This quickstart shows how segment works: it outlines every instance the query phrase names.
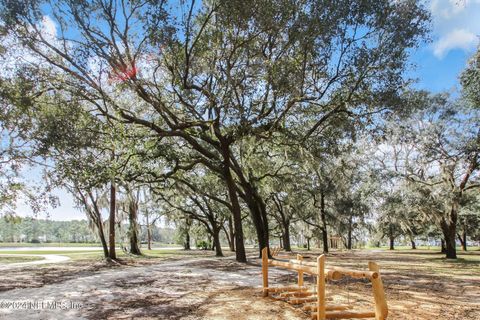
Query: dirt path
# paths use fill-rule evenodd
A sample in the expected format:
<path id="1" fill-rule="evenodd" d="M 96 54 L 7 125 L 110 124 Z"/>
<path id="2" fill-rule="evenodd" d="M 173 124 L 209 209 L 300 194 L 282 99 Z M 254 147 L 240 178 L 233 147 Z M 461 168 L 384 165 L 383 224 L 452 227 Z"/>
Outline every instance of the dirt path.
<path id="1" fill-rule="evenodd" d="M 39 257 L 43 259 L 39 260 L 24 262 L 4 264 L 0 264 L 0 271 L 12 269 L 25 267 L 37 265 L 50 264 L 55 264 L 64 262 L 70 260 L 70 257 L 60 255 L 46 254 L 13 254 L 15 255 L 9 254 L 0 254 L 0 257 L 4 256 L 13 257 L 23 256 L 32 257 Z"/>
<path id="2" fill-rule="evenodd" d="M 0 308 L 0 319 L 129 319 L 133 318 L 138 319 L 198 319 L 203 318 L 216 319 L 225 319 L 225 314 L 214 314 L 226 306 L 234 312 L 242 311 L 237 319 L 304 319 L 303 314 L 292 308 L 285 309 L 262 301 L 255 301 L 260 297 L 259 290 L 252 289 L 261 283 L 260 269 L 255 266 L 240 265 L 229 260 L 194 259 L 187 261 L 168 262 L 155 265 L 101 271 L 94 274 L 36 288 L 16 289 L 0 293 L 0 299 L 5 305 L 12 301 L 41 302 L 52 307 L 52 302 L 57 302 L 56 308 L 46 308 L 35 310 L 16 310 L 9 308 Z M 222 308 L 212 308 L 216 304 Z"/>

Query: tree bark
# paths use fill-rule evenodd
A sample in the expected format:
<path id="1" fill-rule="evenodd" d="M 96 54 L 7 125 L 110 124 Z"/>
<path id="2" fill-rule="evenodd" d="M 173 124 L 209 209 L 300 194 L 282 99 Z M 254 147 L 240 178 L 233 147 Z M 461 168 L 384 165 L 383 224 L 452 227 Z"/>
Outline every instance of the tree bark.
<path id="1" fill-rule="evenodd" d="M 289 229 L 290 222 L 289 220 L 285 220 L 287 221 L 284 221 L 284 228 L 282 236 L 283 243 L 283 247 L 285 251 L 291 252 L 290 232 Z"/>
<path id="2" fill-rule="evenodd" d="M 457 259 L 456 250 L 456 231 L 457 217 L 457 213 L 455 209 L 456 205 L 453 204 L 451 209 L 447 218 L 442 219 L 441 224 L 441 229 L 443 233 L 445 242 L 445 250 L 446 258 L 451 259 Z"/>
<path id="3" fill-rule="evenodd" d="M 235 182 L 233 179 L 230 168 L 230 152 L 228 146 L 222 146 L 222 150 L 224 163 L 224 175 L 229 195 L 231 205 L 231 209 L 234 222 L 235 238 L 236 257 L 236 261 L 241 262 L 247 262 L 244 244 L 244 238 L 243 231 L 241 214 L 241 210 L 237 193 Z"/>
<path id="4" fill-rule="evenodd" d="M 411 248 L 412 250 L 416 250 L 416 245 L 415 240 L 411 239 Z"/>
<path id="5" fill-rule="evenodd" d="M 99 219 L 97 221 L 97 227 L 99 236 L 102 246 L 104 253 L 104 257 L 107 258 L 109 257 L 109 252 L 108 247 L 105 236 L 103 228 L 103 223 L 102 225 L 101 217 L 99 217 Z"/>
<path id="6" fill-rule="evenodd" d="M 459 240 L 461 244 L 462 248 L 463 251 L 467 251 L 467 233 L 466 228 L 467 228 L 466 224 L 466 220 L 463 225 L 463 227 L 462 234 L 457 234 Z"/>
<path id="7" fill-rule="evenodd" d="M 97 203 L 92 194 L 93 193 L 89 193 L 93 208 L 93 211 L 90 211 L 86 205 L 88 213 L 89 211 L 90 218 L 95 223 L 102 246 L 105 258 L 109 258 L 109 252 L 104 230 L 101 213 L 98 207 Z M 86 198 L 79 192 L 80 194 L 83 202 L 87 205 Z"/>
<path id="8" fill-rule="evenodd" d="M 394 250 L 394 242 L 395 238 L 393 232 L 393 226 L 390 222 L 389 227 L 389 250 Z"/>
<path id="9" fill-rule="evenodd" d="M 151 233 L 151 227 L 149 219 L 149 214 L 148 210 L 146 210 L 145 215 L 146 219 L 147 243 L 147 248 L 148 250 L 152 250 L 151 247 L 152 234 Z"/>
<path id="10" fill-rule="evenodd" d="M 229 243 L 231 253 L 235 251 L 235 236 L 233 224 L 232 217 L 229 217 L 228 221 L 229 229 L 229 233 L 226 237 L 230 239 Z"/>
<path id="11" fill-rule="evenodd" d="M 251 214 L 251 216 L 256 232 L 257 238 L 259 245 L 259 256 L 261 256 L 261 252 L 262 248 L 269 247 L 268 223 L 266 216 L 266 209 L 262 199 L 256 193 L 253 186 L 249 183 L 246 182 L 242 185 L 245 191 L 243 198 L 247 205 Z"/>
<path id="12" fill-rule="evenodd" d="M 215 248 L 215 252 L 217 257 L 223 257 L 223 254 L 221 246 L 220 237 L 220 228 L 213 228 L 213 235 L 212 233 L 213 239 L 213 243 Z"/>
<path id="13" fill-rule="evenodd" d="M 152 240 L 151 227 L 148 223 L 147 225 L 147 246 L 148 250 L 152 250 L 151 246 Z"/>
<path id="14" fill-rule="evenodd" d="M 191 250 L 190 243 L 190 236 L 188 228 L 186 231 L 185 238 L 184 246 L 184 250 Z"/>
<path id="15" fill-rule="evenodd" d="M 353 218 L 351 214 L 349 218 L 348 230 L 347 247 L 347 249 L 351 250 L 352 248 L 352 232 Z"/>
<path id="16" fill-rule="evenodd" d="M 141 255 L 141 251 L 139 247 L 138 230 L 137 216 L 138 212 L 138 208 L 134 198 L 132 198 L 129 203 L 129 227 L 130 249 L 130 253 L 136 255 Z"/>
<path id="17" fill-rule="evenodd" d="M 116 204 L 116 188 L 115 183 L 112 178 L 112 180 L 110 188 L 110 203 L 109 226 L 109 258 L 115 260 L 116 260 L 115 236 L 115 226 Z"/>
<path id="18" fill-rule="evenodd" d="M 327 254 L 329 250 L 328 241 L 327 225 L 326 220 L 325 201 L 325 195 L 323 191 L 320 194 L 320 205 L 321 211 L 320 209 L 321 214 L 322 228 L 322 232 L 323 252 Z"/>

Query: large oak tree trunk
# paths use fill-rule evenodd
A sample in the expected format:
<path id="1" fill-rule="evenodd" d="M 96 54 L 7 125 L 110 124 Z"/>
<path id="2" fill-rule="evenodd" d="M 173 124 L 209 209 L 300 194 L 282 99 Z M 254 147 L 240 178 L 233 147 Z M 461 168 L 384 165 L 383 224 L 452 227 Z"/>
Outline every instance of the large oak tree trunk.
<path id="1" fill-rule="evenodd" d="M 390 222 L 389 229 L 389 250 L 394 250 L 394 243 L 395 239 L 393 230 L 393 226 Z"/>
<path id="2" fill-rule="evenodd" d="M 391 236 L 389 238 L 389 250 L 394 250 L 394 242 L 395 238 Z"/>
<path id="3" fill-rule="evenodd" d="M 216 227 L 218 228 L 213 228 L 213 235 L 212 233 L 213 239 L 213 244 L 215 248 L 215 252 L 217 257 L 222 257 L 223 255 L 220 239 L 220 228 Z"/>
<path id="4" fill-rule="evenodd" d="M 262 248 L 269 247 L 269 243 L 268 224 L 267 219 L 266 208 L 264 204 L 263 199 L 257 195 L 253 187 L 250 183 L 246 183 L 242 185 L 245 190 L 244 199 L 249 209 L 254 226 L 256 231 L 259 248 L 259 256 L 261 256 L 261 252 Z"/>
<path id="5" fill-rule="evenodd" d="M 456 250 L 456 226 L 458 217 L 457 210 L 458 206 L 458 202 L 454 201 L 447 217 L 443 218 L 441 222 L 441 229 L 443 233 L 445 241 L 445 250 L 446 258 L 451 259 L 457 259 Z"/>
<path id="6" fill-rule="evenodd" d="M 290 232 L 289 230 L 290 226 L 290 222 L 289 220 L 285 220 L 283 224 L 283 231 L 282 238 L 283 246 L 284 250 L 289 252 L 291 251 Z"/>
<path id="7" fill-rule="evenodd" d="M 129 227 L 130 249 L 130 253 L 136 255 L 141 255 L 141 252 L 139 247 L 138 230 L 138 226 L 137 219 L 138 209 L 137 205 L 134 201 L 133 199 L 132 199 L 129 204 Z"/>
<path id="8" fill-rule="evenodd" d="M 327 224 L 326 220 L 325 201 L 325 196 L 323 192 L 321 192 L 320 195 L 320 209 L 322 225 L 322 232 L 323 252 L 327 254 L 329 250 L 328 241 Z"/>
<path id="9" fill-rule="evenodd" d="M 116 191 L 115 182 L 113 181 L 111 182 L 110 191 L 110 204 L 109 225 L 109 258 L 114 260 L 116 259 L 115 238 L 115 226 L 116 204 Z"/>
<path id="10" fill-rule="evenodd" d="M 352 233 L 353 221 L 353 217 L 350 215 L 349 219 L 348 228 L 347 246 L 347 249 L 351 250 L 352 248 Z"/>
<path id="11" fill-rule="evenodd" d="M 235 235 L 234 230 L 232 217 L 229 217 L 228 224 L 228 228 L 229 234 L 226 236 L 231 240 L 229 241 L 230 251 L 234 252 L 235 250 Z"/>
<path id="12" fill-rule="evenodd" d="M 467 233 L 466 228 L 467 230 L 466 222 L 466 220 L 463 225 L 463 227 L 462 234 L 457 234 L 459 240 L 461 244 L 462 248 L 463 251 L 467 251 Z"/>
<path id="13" fill-rule="evenodd" d="M 191 250 L 190 241 L 191 243 L 190 234 L 190 229 L 192 222 L 190 218 L 188 217 L 186 217 L 185 222 L 185 231 L 184 229 L 185 234 L 184 245 L 183 243 L 184 250 Z"/>
<path id="14" fill-rule="evenodd" d="M 185 233 L 184 250 L 191 250 L 190 241 L 190 236 L 188 228 Z"/>
<path id="15" fill-rule="evenodd" d="M 222 146 L 224 173 L 230 201 L 231 205 L 231 209 L 234 222 L 235 237 L 236 259 L 239 262 L 247 262 L 244 244 L 244 239 L 242 223 L 241 210 L 238 197 L 237 192 L 236 186 L 231 173 L 230 164 L 230 152 L 228 146 Z"/>

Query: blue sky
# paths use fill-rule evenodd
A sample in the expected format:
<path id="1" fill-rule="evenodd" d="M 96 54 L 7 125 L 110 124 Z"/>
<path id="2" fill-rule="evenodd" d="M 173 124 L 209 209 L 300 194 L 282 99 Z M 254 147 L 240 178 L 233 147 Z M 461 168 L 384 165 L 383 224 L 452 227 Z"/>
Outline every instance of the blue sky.
<path id="1" fill-rule="evenodd" d="M 436 92 L 447 90 L 448 91 L 458 89 L 458 77 L 460 73 L 464 68 L 469 58 L 478 46 L 480 33 L 480 0 L 434 0 L 426 2 L 432 14 L 432 41 L 418 49 L 412 56 L 412 62 L 416 65 L 416 69 L 411 71 L 412 76 L 419 79 L 416 87 L 429 90 Z"/>
<path id="2" fill-rule="evenodd" d="M 480 0 L 433 0 L 425 2 L 432 14 L 432 25 L 431 42 L 425 44 L 411 54 L 411 62 L 417 67 L 407 73 L 410 77 L 419 79 L 415 87 L 436 92 L 458 90 L 458 76 L 465 66 L 469 58 L 475 51 L 479 43 L 480 29 Z M 49 217 L 54 220 L 61 220 L 84 219 L 84 214 L 75 208 L 72 197 L 65 190 L 58 190 L 54 193 L 59 197 L 61 205 L 55 209 L 49 210 Z M 31 215 L 30 210 L 25 204 L 19 204 L 17 212 L 21 215 Z M 47 20 L 47 27 L 55 28 L 53 24 L 49 26 Z M 52 30 L 52 34 L 56 32 Z"/>

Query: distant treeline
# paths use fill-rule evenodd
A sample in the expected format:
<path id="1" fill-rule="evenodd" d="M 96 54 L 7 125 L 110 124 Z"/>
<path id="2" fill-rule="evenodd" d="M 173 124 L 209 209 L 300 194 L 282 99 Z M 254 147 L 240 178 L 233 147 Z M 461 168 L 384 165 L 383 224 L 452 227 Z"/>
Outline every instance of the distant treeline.
<path id="1" fill-rule="evenodd" d="M 97 234 L 93 232 L 87 220 L 58 221 L 43 219 L 37 219 L 30 217 L 25 218 L 7 219 L 0 219 L 0 242 L 12 242 L 43 243 L 55 242 L 68 243 L 98 243 L 99 240 Z M 169 228 L 160 228 L 156 227 L 152 229 L 152 240 L 156 242 L 169 243 L 173 243 L 174 239 L 174 231 Z M 142 226 L 141 231 L 141 241 L 146 242 L 146 230 Z"/>

